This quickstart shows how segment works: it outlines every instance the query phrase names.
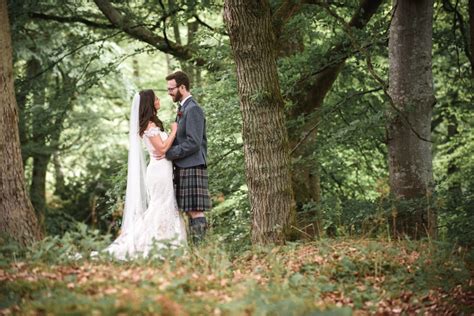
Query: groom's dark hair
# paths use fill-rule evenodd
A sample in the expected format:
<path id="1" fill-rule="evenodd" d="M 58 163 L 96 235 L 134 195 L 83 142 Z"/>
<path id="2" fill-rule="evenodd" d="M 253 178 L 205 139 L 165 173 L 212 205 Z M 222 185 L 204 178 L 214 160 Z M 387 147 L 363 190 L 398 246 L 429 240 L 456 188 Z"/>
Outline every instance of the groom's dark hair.
<path id="1" fill-rule="evenodd" d="M 190 83 L 188 75 L 185 72 L 181 71 L 177 71 L 171 74 L 166 77 L 166 80 L 169 81 L 174 79 L 175 80 L 178 87 L 182 85 L 186 86 L 186 90 L 190 91 Z"/>

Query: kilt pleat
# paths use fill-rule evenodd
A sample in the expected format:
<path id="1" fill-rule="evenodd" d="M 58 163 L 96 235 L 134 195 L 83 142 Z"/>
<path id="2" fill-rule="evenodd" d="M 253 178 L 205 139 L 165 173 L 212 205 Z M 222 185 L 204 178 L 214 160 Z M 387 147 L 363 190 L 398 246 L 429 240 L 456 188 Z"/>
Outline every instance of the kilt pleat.
<path id="1" fill-rule="evenodd" d="M 175 184 L 176 196 L 179 209 L 185 212 L 190 211 L 206 211 L 211 209 L 211 204 L 208 186 L 208 177 L 207 168 L 203 166 L 196 166 L 198 167 L 182 168 L 175 167 Z"/>

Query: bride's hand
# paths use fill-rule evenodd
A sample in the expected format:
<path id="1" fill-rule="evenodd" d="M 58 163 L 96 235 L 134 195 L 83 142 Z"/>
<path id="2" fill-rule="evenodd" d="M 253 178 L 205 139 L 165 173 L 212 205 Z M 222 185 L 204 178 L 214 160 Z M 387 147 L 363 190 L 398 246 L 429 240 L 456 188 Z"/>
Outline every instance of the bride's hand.
<path id="1" fill-rule="evenodd" d="M 178 125 L 176 122 L 173 122 L 171 125 L 171 133 L 172 133 L 176 134 Z"/>

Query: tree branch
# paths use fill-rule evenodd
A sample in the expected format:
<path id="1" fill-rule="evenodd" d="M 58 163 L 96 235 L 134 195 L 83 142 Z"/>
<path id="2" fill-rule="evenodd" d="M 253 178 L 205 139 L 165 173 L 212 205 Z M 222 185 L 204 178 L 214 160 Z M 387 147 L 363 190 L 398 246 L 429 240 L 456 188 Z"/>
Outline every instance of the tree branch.
<path id="1" fill-rule="evenodd" d="M 203 25 L 203 26 L 212 31 L 216 31 L 216 29 L 212 27 L 208 24 L 201 20 L 197 14 L 193 15 L 193 16 L 199 24 Z M 224 35 L 228 35 L 225 31 L 223 34 Z"/>
<path id="2" fill-rule="evenodd" d="M 474 76 L 474 60 L 470 49 L 472 49 L 469 44 L 469 38 L 467 32 L 466 27 L 463 16 L 458 9 L 457 2 L 455 7 L 453 6 L 450 0 L 443 0 L 443 7 L 447 12 L 454 13 L 455 18 L 458 22 L 459 28 L 464 46 L 464 51 L 466 56 L 471 64 L 471 68 L 473 71 Z M 471 0 L 469 2 L 469 10 L 474 10 L 474 2 Z M 472 16 L 469 18 L 471 19 L 470 23 L 471 33 L 474 28 L 472 24 L 474 23 L 472 20 Z M 453 23 L 453 28 L 456 29 L 456 23 Z M 471 40 L 473 35 L 471 34 Z M 471 41 L 471 45 L 473 45 L 472 43 Z"/>
<path id="3" fill-rule="evenodd" d="M 398 114 L 402 118 L 405 125 L 409 127 L 412 132 L 421 140 L 432 143 L 432 141 L 421 136 L 415 129 L 407 117 L 402 110 L 398 109 L 392 99 L 388 91 L 388 84 L 378 75 L 373 66 L 370 55 L 362 46 L 357 43 L 357 41 L 353 35 L 350 26 L 346 25 L 345 27 L 346 33 L 349 37 L 351 39 L 351 43 L 356 49 L 361 51 L 366 58 L 366 61 L 369 72 L 375 81 L 379 83 L 388 99 L 390 105 Z M 327 6 L 324 8 L 344 26 L 345 24 L 344 20 L 338 16 Z M 392 16 L 397 8 L 396 4 L 393 9 Z"/>
<path id="4" fill-rule="evenodd" d="M 155 34 L 149 28 L 135 24 L 126 17 L 121 14 L 108 0 L 94 0 L 97 6 L 112 24 L 132 37 L 149 44 L 163 52 L 171 55 L 181 60 L 191 60 L 193 57 L 190 50 L 186 47 L 175 44 L 164 38 Z M 202 65 L 205 63 L 201 58 L 196 60 L 197 65 Z"/>
<path id="5" fill-rule="evenodd" d="M 302 90 L 304 94 L 299 93 L 293 96 L 296 103 L 290 114 L 294 117 L 301 114 L 308 114 L 315 109 L 319 108 L 322 104 L 325 97 L 334 83 L 343 67 L 346 59 L 351 55 L 346 54 L 337 60 L 334 60 L 333 56 L 340 56 L 341 51 L 344 51 L 346 46 L 342 41 L 326 52 L 324 60 L 332 60 L 329 66 L 325 65 L 324 69 L 313 73 L 309 76 L 303 76 L 297 85 L 304 88 Z M 383 0 L 363 0 L 353 15 L 347 27 L 360 29 L 364 27 L 383 2 Z M 323 1 L 307 0 L 304 3 L 316 4 L 328 8 L 329 4 Z"/>
<path id="6" fill-rule="evenodd" d="M 335 112 L 339 110 L 339 108 L 343 105 L 348 101 L 353 98 L 361 96 L 382 90 L 382 88 L 377 88 L 366 91 L 359 92 L 353 94 L 338 102 L 330 112 L 325 115 L 327 115 Z M 292 149 L 291 148 L 290 155 L 291 155 L 303 144 L 310 135 L 312 133 L 313 133 L 324 120 L 321 117 L 321 119 L 317 121 L 319 122 L 316 124 L 308 130 L 305 134 Z"/>
<path id="7" fill-rule="evenodd" d="M 33 76 L 26 79 L 22 81 L 19 81 L 19 85 L 20 87 L 27 82 L 31 81 L 39 77 L 43 74 L 52 69 L 63 60 L 67 57 L 72 55 L 79 51 L 83 48 L 85 47 L 102 41 L 102 42 L 115 36 L 121 32 L 115 32 L 114 34 L 106 36 L 106 37 L 88 42 L 80 45 L 78 47 L 74 48 L 68 52 L 67 52 L 43 69 Z"/>
<path id="8" fill-rule="evenodd" d="M 239 150 L 242 150 L 243 146 L 243 144 L 236 144 L 225 153 L 221 155 L 215 159 L 212 160 L 214 161 L 207 164 L 208 166 L 215 165 L 216 165 L 223 161 L 225 157 Z M 213 163 L 214 162 L 216 163 Z"/>
<path id="9" fill-rule="evenodd" d="M 28 14 L 31 18 L 38 19 L 54 21 L 64 23 L 81 23 L 91 27 L 97 28 L 108 29 L 114 29 L 117 27 L 112 24 L 108 24 L 100 23 L 88 20 L 84 18 L 75 16 L 69 17 L 71 16 L 62 16 L 50 15 L 36 12 L 32 12 Z"/>
<path id="10" fill-rule="evenodd" d="M 285 0 L 279 7 L 275 12 L 272 17 L 272 22 L 275 36 L 278 38 L 280 37 L 283 27 L 286 23 L 292 16 L 298 12 L 302 5 L 301 1 L 295 0 Z"/>

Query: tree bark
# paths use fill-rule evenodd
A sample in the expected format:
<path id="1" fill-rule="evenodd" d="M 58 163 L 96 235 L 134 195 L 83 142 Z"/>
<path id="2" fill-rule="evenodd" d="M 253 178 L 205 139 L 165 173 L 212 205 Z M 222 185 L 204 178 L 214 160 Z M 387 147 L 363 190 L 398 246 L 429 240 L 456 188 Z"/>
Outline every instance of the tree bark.
<path id="1" fill-rule="evenodd" d="M 0 0 L 0 57 L 1 61 L 0 66 L 0 141 L 1 155 L 0 168 L 1 172 L 0 185 L 1 189 L 0 194 L 0 234 L 12 239 L 23 245 L 27 245 L 41 238 L 41 233 L 31 203 L 28 198 L 25 187 L 19 138 L 18 123 L 18 115 L 14 89 L 12 55 L 11 37 L 8 14 L 7 0 Z"/>
<path id="2" fill-rule="evenodd" d="M 41 70 L 41 65 L 39 61 L 36 57 L 31 57 L 26 64 L 26 77 L 24 81 L 20 83 L 20 87 L 17 86 L 16 101 L 17 99 L 17 106 L 19 110 L 19 131 L 22 154 L 22 160 L 24 168 L 25 168 L 27 160 L 31 157 L 31 150 L 29 142 L 31 138 L 31 133 L 30 129 L 32 124 L 28 124 L 29 120 L 31 120 L 31 112 L 27 106 L 28 100 L 33 91 L 36 91 L 35 82 L 37 82 L 33 79 Z M 39 82 L 43 78 L 38 78 Z"/>
<path id="3" fill-rule="evenodd" d="M 246 167 L 246 172 L 252 216 L 252 242 L 262 244 L 283 242 L 290 231 L 294 220 L 294 204 L 290 173 L 290 164 L 288 142 L 283 109 L 283 100 L 280 92 L 275 55 L 275 37 L 272 30 L 272 24 L 269 1 L 226 0 L 224 6 L 224 18 L 229 34 L 237 70 L 238 87 L 243 124 L 244 151 Z"/>
<path id="4" fill-rule="evenodd" d="M 388 118 L 387 123 L 389 178 L 391 192 L 397 202 L 393 215 L 392 225 L 395 236 L 407 235 L 413 238 L 419 238 L 427 235 L 434 236 L 436 224 L 436 214 L 430 207 L 430 200 L 433 188 L 431 141 L 431 128 L 432 108 L 435 103 L 431 63 L 432 46 L 433 0 L 394 0 L 394 15 L 390 29 L 389 48 L 389 92 L 391 99 L 391 105 L 387 113 Z"/>
<path id="5" fill-rule="evenodd" d="M 54 167 L 55 173 L 55 189 L 54 194 L 58 196 L 63 199 L 65 199 L 69 196 L 65 193 L 66 184 L 65 186 L 65 179 L 61 164 L 59 158 L 59 152 L 57 152 L 53 154 L 52 159 Z"/>
<path id="6" fill-rule="evenodd" d="M 195 38 L 199 28 L 199 24 L 197 21 L 187 22 L 187 47 L 192 47 L 193 51 L 196 46 L 196 40 Z M 182 62 L 185 66 L 184 70 L 190 75 L 190 79 L 192 83 L 191 86 L 195 87 L 198 86 L 197 81 L 198 81 L 197 76 L 197 69 L 200 67 L 197 67 L 193 64 L 188 61 Z"/>
<path id="7" fill-rule="evenodd" d="M 43 227 L 44 222 L 45 218 L 46 208 L 46 179 L 47 169 L 50 159 L 51 154 L 35 154 L 33 160 L 32 181 L 30 187 L 30 198 L 39 222 L 40 227 Z"/>
<path id="8" fill-rule="evenodd" d="M 30 155 L 33 159 L 32 168 L 32 178 L 30 186 L 30 198 L 38 219 L 40 227 L 42 230 L 44 222 L 46 207 L 46 177 L 47 167 L 50 159 L 50 155 L 48 147 L 46 143 L 48 138 L 49 131 L 45 130 L 48 125 L 45 115 L 47 113 L 45 105 L 46 101 L 46 86 L 41 84 L 39 80 L 47 80 L 47 77 L 44 75 L 38 78 L 38 85 L 34 83 L 30 85 L 31 90 L 30 93 L 33 104 L 30 109 L 31 113 L 30 123 L 32 127 L 30 140 L 33 145 L 34 149 L 30 151 Z M 37 75 L 41 68 L 41 63 L 37 58 L 33 58 L 29 61 L 30 79 Z M 60 128 L 55 126 L 54 129 Z"/>

